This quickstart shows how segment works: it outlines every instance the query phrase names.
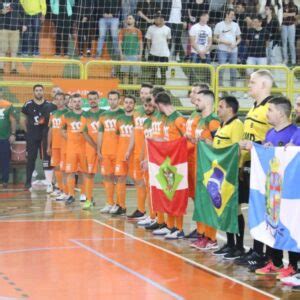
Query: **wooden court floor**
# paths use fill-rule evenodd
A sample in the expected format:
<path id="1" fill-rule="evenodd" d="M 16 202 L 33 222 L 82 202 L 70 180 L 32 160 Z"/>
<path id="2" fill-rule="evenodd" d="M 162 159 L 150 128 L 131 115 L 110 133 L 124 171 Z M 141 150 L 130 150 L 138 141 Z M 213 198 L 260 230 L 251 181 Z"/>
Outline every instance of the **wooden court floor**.
<path id="1" fill-rule="evenodd" d="M 104 203 L 103 189 L 99 188 L 95 193 L 96 207 L 90 212 L 82 211 L 79 202 L 68 208 L 62 203 L 56 202 L 47 197 L 45 193 L 30 193 L 15 189 L 1 190 L 0 195 L 0 299 L 161 299 L 277 299 L 300 299 L 300 294 L 292 293 L 289 287 L 284 287 L 271 276 L 256 276 L 243 268 L 235 266 L 232 262 L 225 262 L 205 252 L 197 251 L 189 247 L 189 242 L 184 240 L 167 242 L 138 227 L 124 218 L 116 218 L 99 214 L 99 209 Z M 129 212 L 135 208 L 135 191 L 129 188 L 127 202 Z M 188 232 L 193 226 L 191 222 L 192 204 L 190 204 L 185 221 L 185 228 Z M 220 234 L 220 245 L 223 238 Z M 249 236 L 245 242 L 250 242 Z"/>

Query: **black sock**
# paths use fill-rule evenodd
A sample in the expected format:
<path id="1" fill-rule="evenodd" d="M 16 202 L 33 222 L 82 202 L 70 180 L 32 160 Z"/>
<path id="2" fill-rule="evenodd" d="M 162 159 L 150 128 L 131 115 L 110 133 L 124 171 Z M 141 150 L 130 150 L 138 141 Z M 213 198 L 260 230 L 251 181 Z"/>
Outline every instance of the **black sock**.
<path id="1" fill-rule="evenodd" d="M 239 234 L 236 234 L 236 247 L 241 250 L 245 249 L 244 248 L 244 232 L 245 224 L 244 217 L 242 214 L 238 216 L 238 222 Z"/>
<path id="2" fill-rule="evenodd" d="M 253 246 L 253 250 L 260 255 L 263 255 L 264 244 L 262 242 L 255 240 L 254 239 Z"/>
<path id="3" fill-rule="evenodd" d="M 235 246 L 234 235 L 235 234 L 229 233 L 226 232 L 227 239 L 227 243 L 228 247 L 233 248 Z"/>

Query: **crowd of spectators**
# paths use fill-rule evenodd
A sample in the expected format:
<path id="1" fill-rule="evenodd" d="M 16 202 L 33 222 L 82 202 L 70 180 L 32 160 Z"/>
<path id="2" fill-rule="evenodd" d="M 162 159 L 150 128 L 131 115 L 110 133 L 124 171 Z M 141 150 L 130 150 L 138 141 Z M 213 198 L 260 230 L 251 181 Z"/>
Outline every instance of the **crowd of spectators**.
<path id="1" fill-rule="evenodd" d="M 17 56 L 40 55 L 39 42 L 42 25 L 46 18 L 54 25 L 56 35 L 55 56 L 77 55 L 89 57 L 93 55 L 97 60 L 102 57 L 105 43 L 109 43 L 109 53 L 114 59 L 133 60 L 167 61 L 170 59 L 178 61 L 189 61 L 199 63 L 209 63 L 213 61 L 218 63 L 277 64 L 296 65 L 298 18 L 298 7 L 293 0 L 145 0 L 0 0 L 0 56 L 10 55 Z M 75 49 L 70 49 L 69 37 L 75 37 Z M 92 52 L 92 40 L 97 41 L 96 52 Z M 11 72 L 15 73 L 16 69 L 13 63 Z M 0 74 L 4 66 L 0 64 Z M 129 26 L 130 30 L 122 30 Z M 110 39 L 106 39 L 109 33 Z M 234 73 L 231 80 L 234 81 Z"/>

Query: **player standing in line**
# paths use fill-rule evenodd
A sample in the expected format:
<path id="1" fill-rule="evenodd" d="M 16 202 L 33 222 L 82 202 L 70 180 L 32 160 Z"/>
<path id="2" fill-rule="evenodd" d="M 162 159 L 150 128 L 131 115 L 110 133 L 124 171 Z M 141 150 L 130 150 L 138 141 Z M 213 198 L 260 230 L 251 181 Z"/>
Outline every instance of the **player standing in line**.
<path id="1" fill-rule="evenodd" d="M 185 135 L 186 129 L 186 120 L 180 113 L 176 111 L 172 104 L 170 95 L 164 92 L 158 94 L 155 98 L 156 105 L 160 112 L 165 115 L 164 126 L 164 141 L 173 141 L 180 138 Z M 165 235 L 165 239 L 179 239 L 184 237 L 183 226 L 183 216 L 176 216 L 168 215 L 167 226 L 163 228 L 152 231 L 154 235 Z"/>
<path id="2" fill-rule="evenodd" d="M 82 107 L 82 102 L 80 94 L 73 94 L 71 100 L 73 106 L 73 110 L 66 113 L 63 118 L 62 129 L 62 134 L 66 141 L 66 163 L 65 172 L 67 173 L 68 197 L 66 201 L 66 205 L 72 204 L 75 200 L 75 174 L 79 172 L 82 174 L 86 169 L 86 161 L 84 149 L 83 144 L 84 146 L 85 142 L 82 132 L 81 117 L 83 112 Z"/>
<path id="3" fill-rule="evenodd" d="M 116 179 L 114 173 L 116 164 L 116 160 L 118 145 L 118 138 L 116 125 L 118 117 L 122 114 L 124 114 L 124 110 L 119 107 L 120 103 L 120 92 L 113 90 L 108 93 L 108 102 L 110 109 L 102 113 L 99 118 L 99 130 L 97 140 L 97 153 L 99 158 L 101 162 L 101 175 L 103 176 L 103 180 L 106 194 L 106 205 L 99 211 L 102 213 L 115 213 L 118 209 L 118 207 L 114 200 L 115 181 Z"/>
<path id="4" fill-rule="evenodd" d="M 97 153 L 97 140 L 99 128 L 99 119 L 101 114 L 105 111 L 99 108 L 99 95 L 97 91 L 90 91 L 87 95 L 88 100 L 90 108 L 87 112 L 83 112 L 81 119 L 81 123 L 83 135 L 85 140 L 85 150 L 86 154 L 87 168 L 85 171 L 84 179 L 86 195 L 86 200 L 83 209 L 87 210 L 91 208 L 93 204 L 93 195 L 94 179 L 95 175 L 98 171 L 99 163 L 99 159 Z"/>
<path id="5" fill-rule="evenodd" d="M 126 156 L 130 142 L 131 134 L 132 136 L 134 126 L 133 115 L 136 100 L 134 96 L 129 96 L 129 95 L 124 98 L 124 102 L 123 106 L 124 108 L 125 114 L 121 114 L 117 119 L 117 125 L 116 123 L 117 132 L 118 137 L 119 135 L 117 154 L 114 176 L 115 175 L 117 179 L 116 187 L 117 193 L 117 200 L 118 210 L 112 214 L 121 216 L 126 214 L 126 180 L 128 175 L 133 179 L 134 165 L 134 161 L 132 156 L 128 157 Z"/>
<path id="6" fill-rule="evenodd" d="M 134 130 L 131 137 L 130 142 L 129 148 L 127 152 L 127 156 L 129 157 L 133 151 L 134 163 L 134 177 L 137 194 L 137 209 L 131 214 L 126 217 L 131 220 L 140 220 L 146 217 L 145 211 L 146 193 L 146 189 L 143 177 L 143 172 L 141 168 L 141 160 L 140 158 L 144 141 L 143 129 L 143 125 L 145 121 L 148 117 L 145 113 L 143 105 L 146 98 L 150 97 L 152 88 L 153 88 L 152 84 L 142 83 L 140 91 L 140 98 L 142 105 L 136 108 L 133 113 L 134 125 Z"/>
<path id="7" fill-rule="evenodd" d="M 214 113 L 214 106 L 215 96 L 213 92 L 209 90 L 203 90 L 198 93 L 196 97 L 196 103 L 195 101 L 197 111 L 201 113 L 201 118 L 195 130 L 195 143 L 200 140 L 208 140 L 212 141 L 215 134 L 220 125 L 219 117 Z M 198 239 L 194 242 L 190 246 L 201 250 L 207 250 L 214 249 L 218 248 L 216 237 L 216 229 L 207 225 L 206 225 L 201 222 L 197 222 L 197 231 L 199 235 Z"/>
<path id="8" fill-rule="evenodd" d="M 195 131 L 198 124 L 201 118 L 201 113 L 195 109 L 189 117 L 187 121 L 186 128 L 186 133 L 188 149 L 188 177 L 189 193 L 189 197 L 193 199 L 195 198 L 195 191 L 196 169 L 196 158 L 195 135 Z M 199 92 L 203 90 L 209 90 L 209 86 L 206 84 L 198 83 L 194 83 L 191 90 L 190 95 L 191 104 L 195 106 L 196 97 Z M 199 234 L 196 228 L 192 232 L 185 236 L 185 238 L 190 239 L 199 239 Z"/>
<path id="9" fill-rule="evenodd" d="M 240 143 L 242 164 L 242 170 L 240 174 L 240 181 L 242 185 L 243 195 L 243 203 L 249 203 L 250 178 L 250 159 L 251 161 L 250 153 L 247 149 L 249 141 L 258 143 L 262 143 L 265 139 L 267 131 L 272 127 L 269 123 L 267 118 L 267 114 L 269 106 L 269 101 L 273 98 L 271 95 L 271 90 L 274 82 L 272 74 L 267 70 L 259 70 L 252 73 L 250 77 L 249 86 L 249 96 L 255 100 L 254 105 L 247 114 L 244 123 L 244 134 L 243 139 Z M 253 271 L 266 265 L 266 258 L 264 255 L 264 244 L 258 241 L 254 240 L 253 247 L 250 251 L 240 258 L 236 259 L 234 263 L 248 267 Z"/>
<path id="10" fill-rule="evenodd" d="M 62 122 L 63 115 L 68 111 L 64 104 L 64 95 L 61 91 L 55 95 L 53 101 L 56 103 L 57 109 L 51 113 L 49 122 L 48 143 L 47 153 L 51 158 L 51 166 L 54 167 L 54 171 L 57 185 L 59 190 L 56 190 L 49 196 L 57 198 L 63 193 L 64 186 L 63 188 L 63 175 L 60 169 L 61 156 L 62 152 L 62 139 L 63 139 L 61 134 Z M 63 200 L 60 197 L 59 200 Z"/>

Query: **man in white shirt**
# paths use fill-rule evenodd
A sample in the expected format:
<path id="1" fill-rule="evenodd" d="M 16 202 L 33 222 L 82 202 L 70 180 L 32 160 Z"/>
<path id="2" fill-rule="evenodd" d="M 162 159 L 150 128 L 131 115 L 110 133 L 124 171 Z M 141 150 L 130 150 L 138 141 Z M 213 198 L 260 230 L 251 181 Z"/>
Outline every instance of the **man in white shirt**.
<path id="1" fill-rule="evenodd" d="M 190 39 L 192 48 L 191 49 L 191 59 L 193 63 L 210 63 L 210 50 L 212 43 L 212 32 L 211 28 L 207 25 L 209 18 L 208 12 L 203 12 L 200 14 L 200 18 L 199 22 L 192 26 L 189 32 Z"/>
<path id="2" fill-rule="evenodd" d="M 187 22 L 188 0 L 167 0 L 163 2 L 163 6 L 162 13 L 165 17 L 166 25 L 169 26 L 172 32 L 172 39 L 174 43 L 174 56 L 176 57 L 176 61 L 180 61 L 184 59 L 185 55 L 181 39 L 183 30 L 186 29 L 187 25 L 186 20 Z"/>
<path id="3" fill-rule="evenodd" d="M 223 64 L 227 63 L 233 64 L 237 64 L 238 50 L 238 46 L 241 41 L 241 33 L 239 25 L 234 21 L 235 14 L 233 9 L 228 9 L 225 16 L 225 20 L 217 23 L 214 31 L 214 36 L 215 40 L 218 45 L 217 51 L 218 59 L 219 64 Z M 235 86 L 236 80 L 236 69 L 230 69 L 230 80 L 231 86 Z M 223 75 L 223 69 L 220 73 L 220 84 L 222 87 Z"/>
<path id="4" fill-rule="evenodd" d="M 165 25 L 164 18 L 162 14 L 156 14 L 154 20 L 154 24 L 149 27 L 146 34 L 147 43 L 150 50 L 148 58 L 148 61 L 153 62 L 168 62 L 169 60 L 170 52 L 168 44 L 171 38 L 171 29 Z M 161 75 L 161 84 L 165 86 L 166 80 L 166 76 L 167 66 L 162 66 L 164 67 L 159 67 Z M 157 72 L 157 67 L 151 67 L 151 80 L 155 81 Z"/>

